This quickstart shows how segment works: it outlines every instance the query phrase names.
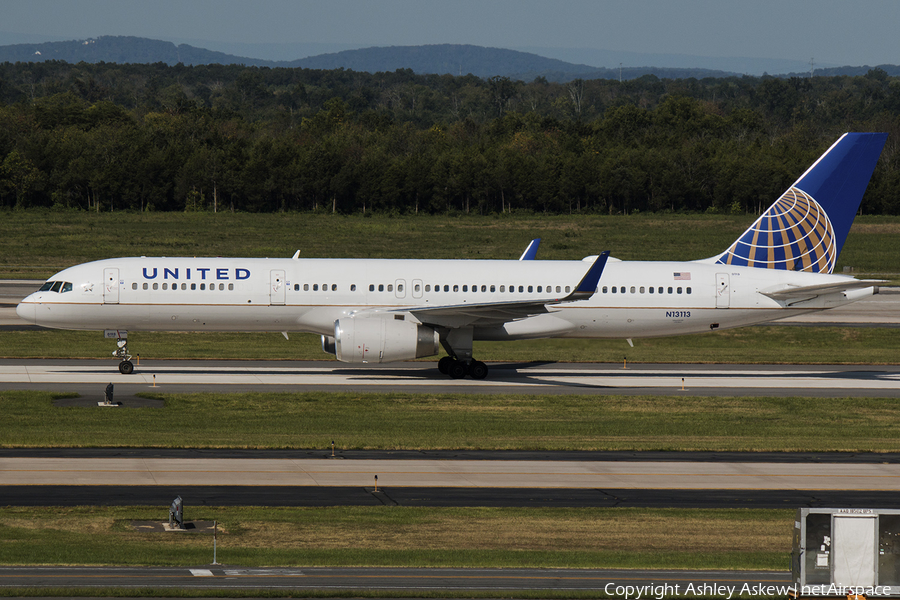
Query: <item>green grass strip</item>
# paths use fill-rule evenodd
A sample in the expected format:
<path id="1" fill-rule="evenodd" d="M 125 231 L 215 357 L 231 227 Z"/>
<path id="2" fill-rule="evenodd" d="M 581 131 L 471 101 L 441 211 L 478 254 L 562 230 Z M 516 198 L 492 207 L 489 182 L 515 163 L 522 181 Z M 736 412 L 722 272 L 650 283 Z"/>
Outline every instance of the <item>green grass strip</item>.
<path id="1" fill-rule="evenodd" d="M 52 393 L 39 391 L 2 391 L 0 397 L 5 417 L 0 423 L 2 447 L 166 447 L 330 449 L 332 439 L 339 449 L 442 449 L 599 450 L 889 452 L 900 451 L 900 406 L 894 398 L 817 398 L 649 396 L 402 394 L 322 393 L 147 394 L 164 400 L 164 407 L 108 411 L 85 407 L 55 407 Z"/>
<path id="2" fill-rule="evenodd" d="M 900 355 L 900 330 L 890 328 L 758 326 L 695 335 L 634 340 L 633 349 L 624 340 L 606 339 L 580 340 L 553 339 L 506 342 L 475 342 L 474 353 L 480 360 L 524 362 L 538 361 L 622 363 L 626 358 L 630 362 L 658 363 L 813 364 L 896 364 Z M 129 349 L 143 359 L 243 359 L 336 361 L 322 351 L 319 336 L 310 334 L 291 334 L 288 341 L 280 333 L 182 333 L 130 332 Z M 0 358 L 108 358 L 113 372 L 117 361 L 113 359 L 114 340 L 104 339 L 102 333 L 53 330 L 34 331 L 0 331 Z M 434 368 L 436 359 L 423 359 L 423 368 Z"/>
<path id="3" fill-rule="evenodd" d="M 510 508 L 319 507 L 313 508 L 196 507 L 186 506 L 186 520 L 219 520 L 217 559 L 222 564 L 250 566 L 540 567 L 548 568 L 766 569 L 783 569 L 790 551 L 793 511 L 733 509 Z M 47 507 L 43 509 L 0 507 L 0 565 L 196 565 L 212 563 L 212 536 L 207 533 L 175 533 L 139 531 L 131 524 L 135 521 L 166 521 L 168 507 Z"/>

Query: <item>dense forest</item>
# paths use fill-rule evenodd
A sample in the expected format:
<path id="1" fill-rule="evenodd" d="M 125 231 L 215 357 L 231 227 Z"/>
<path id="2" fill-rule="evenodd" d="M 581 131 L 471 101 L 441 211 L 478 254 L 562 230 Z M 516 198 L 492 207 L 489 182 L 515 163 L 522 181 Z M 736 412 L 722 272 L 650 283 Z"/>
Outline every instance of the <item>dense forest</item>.
<path id="1" fill-rule="evenodd" d="M 431 213 L 475 212 L 484 214 L 514 211 L 630 213 L 637 211 L 757 212 L 772 201 L 845 130 L 886 131 L 891 134 L 862 206 L 863 213 L 900 214 L 900 79 L 877 69 L 854 77 L 661 79 L 651 75 L 632 80 L 599 79 L 557 84 L 538 78 L 528 83 L 499 77 L 416 75 L 410 70 L 372 74 L 350 71 L 228 66 L 76 64 L 52 62 L 0 64 L 0 208 L 39 206 L 102 211 L 224 211 L 303 211 Z"/>

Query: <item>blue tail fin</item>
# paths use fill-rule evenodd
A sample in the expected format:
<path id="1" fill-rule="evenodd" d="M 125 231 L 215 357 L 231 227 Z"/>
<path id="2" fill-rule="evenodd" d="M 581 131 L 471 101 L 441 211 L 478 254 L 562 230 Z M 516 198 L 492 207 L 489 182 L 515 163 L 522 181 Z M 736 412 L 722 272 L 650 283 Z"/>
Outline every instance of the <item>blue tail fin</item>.
<path id="1" fill-rule="evenodd" d="M 719 264 L 729 264 L 774 269 L 831 273 L 848 234 L 855 215 L 887 137 L 886 133 L 846 133 L 826 152 L 727 250 L 714 260 Z"/>

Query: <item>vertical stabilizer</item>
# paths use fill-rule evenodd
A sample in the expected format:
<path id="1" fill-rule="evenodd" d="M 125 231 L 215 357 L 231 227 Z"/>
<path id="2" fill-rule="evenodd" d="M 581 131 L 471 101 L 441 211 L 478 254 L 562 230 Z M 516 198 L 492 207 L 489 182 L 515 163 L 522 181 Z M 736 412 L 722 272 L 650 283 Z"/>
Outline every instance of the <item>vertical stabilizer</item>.
<path id="1" fill-rule="evenodd" d="M 786 270 L 831 273 L 848 233 L 887 137 L 886 133 L 846 133 L 827 151 L 727 250 L 715 259 L 716 263 Z"/>

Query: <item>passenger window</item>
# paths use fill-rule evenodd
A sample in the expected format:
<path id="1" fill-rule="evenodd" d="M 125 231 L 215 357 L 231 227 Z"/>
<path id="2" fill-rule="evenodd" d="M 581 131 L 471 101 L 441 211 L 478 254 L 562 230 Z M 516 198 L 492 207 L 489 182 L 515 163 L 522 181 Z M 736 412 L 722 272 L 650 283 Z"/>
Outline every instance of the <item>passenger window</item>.
<path id="1" fill-rule="evenodd" d="M 491 293 L 495 293 L 496 290 L 495 285 L 492 284 L 490 287 L 490 291 Z"/>
<path id="2" fill-rule="evenodd" d="M 502 284 L 499 288 L 499 290 L 501 293 L 505 292 L 505 286 L 503 285 Z"/>
<path id="3" fill-rule="evenodd" d="M 313 291 L 318 291 L 318 284 L 313 284 Z"/>
<path id="4" fill-rule="evenodd" d="M 607 292 L 608 294 L 608 288 L 607 286 L 603 286 L 602 289 L 602 293 L 606 294 Z"/>
<path id="5" fill-rule="evenodd" d="M 186 283 L 182 283 L 181 285 L 181 289 L 184 290 L 188 289 L 187 288 L 187 284 Z"/>
<path id="6" fill-rule="evenodd" d="M 632 294 L 636 293 L 636 289 L 635 286 L 631 286 L 630 291 Z"/>
<path id="7" fill-rule="evenodd" d="M 144 282 L 142 288 L 143 290 L 147 290 L 149 286 L 148 287 L 148 283 Z"/>
<path id="8" fill-rule="evenodd" d="M 375 288 L 374 284 L 370 284 L 369 287 L 369 291 L 372 292 L 376 289 Z"/>
<path id="9" fill-rule="evenodd" d="M 686 293 L 689 294 L 693 293 L 692 292 L 692 288 L 691 287 L 687 287 L 686 289 Z"/>
<path id="10" fill-rule="evenodd" d="M 206 287 L 205 283 L 201 283 L 200 286 L 200 290 L 202 291 L 206 289 Z M 154 288 L 155 290 L 155 285 L 157 284 L 154 284 Z"/>
<path id="11" fill-rule="evenodd" d="M 336 284 L 332 284 L 332 291 L 336 291 L 337 290 L 337 286 Z"/>
<path id="12" fill-rule="evenodd" d="M 621 286 L 620 289 L 620 293 L 624 294 L 625 292 L 626 294 L 626 288 L 623 286 Z"/>
<path id="13" fill-rule="evenodd" d="M 528 293 L 533 293 L 533 286 L 529 285 L 527 288 Z"/>
<path id="14" fill-rule="evenodd" d="M 481 292 L 485 292 L 487 291 L 487 287 L 486 285 L 482 285 L 481 288 Z M 491 291 L 493 291 L 492 289 Z"/>
<path id="15" fill-rule="evenodd" d="M 518 286 L 518 291 L 521 293 L 525 292 L 524 291 L 524 286 L 520 286 L 522 285 Z"/>
<path id="16" fill-rule="evenodd" d="M 453 288 L 453 292 L 457 292 L 459 291 L 459 287 L 458 285 L 454 285 Z"/>
<path id="17" fill-rule="evenodd" d="M 568 293 L 570 292 L 570 286 L 565 286 L 565 292 Z"/>
<path id="18" fill-rule="evenodd" d="M 612 292 L 613 294 L 617 293 L 617 289 L 616 286 L 613 286 L 612 288 Z"/>
<path id="19" fill-rule="evenodd" d="M 225 287 L 224 283 L 219 283 L 219 290 L 222 291 L 226 288 Z"/>
<path id="20" fill-rule="evenodd" d="M 133 283 L 132 285 L 132 289 L 135 290 L 139 289 L 138 288 L 138 284 L 137 283 Z"/>
<path id="21" fill-rule="evenodd" d="M 679 287 L 677 289 L 677 294 L 682 294 L 682 289 L 683 288 Z"/>
<path id="22" fill-rule="evenodd" d="M 420 284 L 415 284 L 414 289 L 415 292 L 420 292 L 421 288 Z"/>
<path id="23" fill-rule="evenodd" d="M 652 294 L 654 293 L 654 286 L 653 288 L 652 286 L 648 288 L 649 293 Z"/>
<path id="24" fill-rule="evenodd" d="M 228 289 L 229 291 L 233 291 L 234 289 L 234 285 L 233 283 L 229 283 L 228 285 Z"/>
<path id="25" fill-rule="evenodd" d="M 351 284 L 350 289 L 351 292 L 355 292 L 356 290 L 356 284 Z"/>
<path id="26" fill-rule="evenodd" d="M 191 290 L 195 290 L 197 289 L 196 284 L 197 283 L 192 283 L 190 288 Z"/>
<path id="27" fill-rule="evenodd" d="M 644 294 L 645 293 L 645 289 L 644 286 L 641 286 L 639 289 L 640 294 Z"/>
<path id="28" fill-rule="evenodd" d="M 443 287 L 443 291 L 445 292 L 449 292 L 449 286 L 450 285 L 446 284 Z"/>
<path id="29" fill-rule="evenodd" d="M 299 291 L 300 289 L 300 284 L 294 284 L 294 291 Z"/>
<path id="30" fill-rule="evenodd" d="M 542 286 L 537 286 L 537 292 L 540 293 L 542 292 Z"/>
<path id="31" fill-rule="evenodd" d="M 664 288 L 662 287 L 658 287 L 658 292 L 659 294 L 663 294 L 664 292 Z"/>
<path id="32" fill-rule="evenodd" d="M 391 292 L 392 290 L 393 292 L 393 284 L 388 284 L 387 287 L 387 291 Z"/>
<path id="33" fill-rule="evenodd" d="M 462 291 L 465 292 L 469 291 L 468 290 L 468 286 L 467 285 L 463 285 L 462 287 Z"/>
<path id="34" fill-rule="evenodd" d="M 153 283 L 152 286 L 153 290 L 157 290 L 158 288 L 158 283 Z"/>
<path id="35" fill-rule="evenodd" d="M 378 290 L 379 292 L 383 292 L 384 290 L 384 284 L 379 284 L 378 286 Z"/>
<path id="36" fill-rule="evenodd" d="M 168 284 L 167 283 L 163 283 L 162 285 L 162 289 L 165 290 L 169 289 L 168 288 Z"/>
<path id="37" fill-rule="evenodd" d="M 668 287 L 668 294 L 672 294 L 673 293 L 673 289 L 672 287 Z"/>
<path id="38" fill-rule="evenodd" d="M 431 286 L 430 284 L 426 284 L 425 287 L 425 292 L 430 292 L 431 290 Z"/>
<path id="39" fill-rule="evenodd" d="M 561 288 L 560 286 L 556 286 L 556 292 L 559 293 L 561 292 Z"/>

